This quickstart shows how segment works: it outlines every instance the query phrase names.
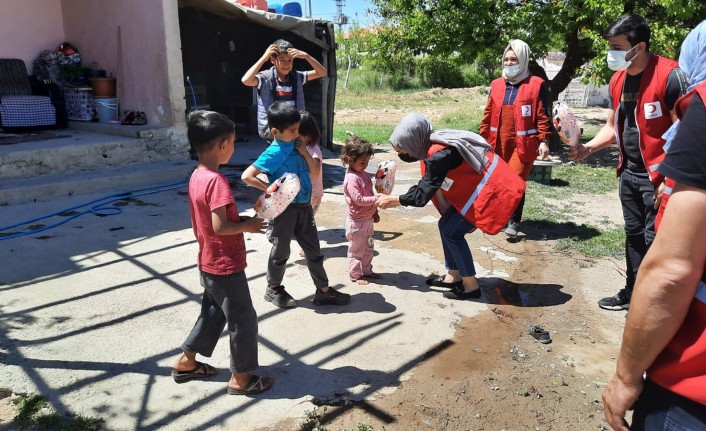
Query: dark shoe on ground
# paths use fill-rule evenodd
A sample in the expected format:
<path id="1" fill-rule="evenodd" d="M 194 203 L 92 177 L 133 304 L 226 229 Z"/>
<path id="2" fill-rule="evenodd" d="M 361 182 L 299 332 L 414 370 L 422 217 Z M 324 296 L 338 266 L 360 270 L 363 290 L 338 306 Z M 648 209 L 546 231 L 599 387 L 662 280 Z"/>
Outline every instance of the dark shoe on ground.
<path id="1" fill-rule="evenodd" d="M 457 287 L 462 286 L 463 282 L 462 281 L 454 282 L 444 282 L 445 276 L 443 275 L 431 277 L 426 280 L 426 284 L 430 286 L 447 288 L 452 289 Z"/>
<path id="2" fill-rule="evenodd" d="M 201 362 L 197 362 L 197 366 L 193 369 L 188 371 L 179 371 L 172 369 L 171 375 L 176 383 L 184 383 L 196 379 L 205 379 L 215 375 L 218 373 L 218 369 L 207 364 Z"/>
<path id="3" fill-rule="evenodd" d="M 281 308 L 296 308 L 297 306 L 296 301 L 285 290 L 284 286 L 281 285 L 274 288 L 267 287 L 264 297 L 265 300 Z"/>
<path id="4" fill-rule="evenodd" d="M 465 292 L 462 285 L 453 288 L 450 292 L 444 292 L 443 296 L 448 299 L 461 300 L 480 299 L 482 293 L 480 288 L 469 292 Z"/>
<path id="5" fill-rule="evenodd" d="M 607 297 L 600 300 L 598 302 L 599 307 L 608 310 L 616 311 L 629 309 L 630 303 L 630 297 L 625 289 L 621 289 L 617 294 L 611 297 Z"/>
<path id="6" fill-rule="evenodd" d="M 227 393 L 230 395 L 245 395 L 256 394 L 264 392 L 271 388 L 274 382 L 272 378 L 263 376 L 252 375 L 250 380 L 246 386 L 242 389 L 236 389 L 229 387 L 227 389 Z"/>
<path id="7" fill-rule="evenodd" d="M 335 289 L 331 288 L 325 293 L 317 288 L 313 301 L 315 305 L 319 306 L 324 305 L 337 305 L 339 306 L 346 305 L 350 302 L 351 296 L 347 294 L 339 292 Z"/>
<path id="8" fill-rule="evenodd" d="M 541 326 L 530 326 L 529 330 L 529 334 L 540 342 L 540 343 L 547 344 L 552 342 L 551 337 L 548 331 L 544 330 Z"/>
<path id="9" fill-rule="evenodd" d="M 519 228 L 519 224 L 511 221 L 508 224 L 504 231 L 504 232 L 508 237 L 513 238 L 517 236 Z"/>

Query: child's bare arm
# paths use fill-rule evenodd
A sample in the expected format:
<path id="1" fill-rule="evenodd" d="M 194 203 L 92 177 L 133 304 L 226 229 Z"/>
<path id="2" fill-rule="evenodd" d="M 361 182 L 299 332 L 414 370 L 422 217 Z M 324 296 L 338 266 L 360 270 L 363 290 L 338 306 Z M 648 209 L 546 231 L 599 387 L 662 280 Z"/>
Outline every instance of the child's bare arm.
<path id="1" fill-rule="evenodd" d="M 264 182 L 256 177 L 260 174 L 264 172 L 260 170 L 253 165 L 251 165 L 245 170 L 241 176 L 242 181 L 251 186 L 263 191 L 265 191 L 270 184 Z"/>
<path id="2" fill-rule="evenodd" d="M 264 220 L 258 217 L 254 217 L 246 218 L 240 222 L 236 222 L 230 221 L 227 217 L 226 206 L 222 206 L 212 211 L 212 224 L 214 232 L 218 235 L 233 235 L 246 232 L 255 233 L 263 233 L 265 228 L 264 224 Z"/>
<path id="3" fill-rule="evenodd" d="M 245 73 L 241 79 L 241 81 L 244 85 L 254 87 L 258 85 L 258 80 L 256 76 L 264 64 L 271 59 L 273 55 L 276 56 L 278 52 L 277 46 L 273 44 L 268 47 L 265 52 L 259 60 Z"/>
<path id="4" fill-rule="evenodd" d="M 303 51 L 293 48 L 289 48 L 288 52 L 293 59 L 301 58 L 307 61 L 313 69 L 313 70 L 306 72 L 307 76 L 307 81 L 314 80 L 326 76 L 327 72 L 325 68 L 315 59 L 307 53 Z"/>

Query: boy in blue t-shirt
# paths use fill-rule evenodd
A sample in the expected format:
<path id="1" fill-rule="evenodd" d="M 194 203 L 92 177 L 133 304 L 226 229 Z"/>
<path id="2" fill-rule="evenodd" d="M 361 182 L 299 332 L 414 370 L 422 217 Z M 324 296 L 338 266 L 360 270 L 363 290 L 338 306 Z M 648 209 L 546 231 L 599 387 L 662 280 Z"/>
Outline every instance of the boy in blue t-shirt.
<path id="1" fill-rule="evenodd" d="M 310 202 L 312 189 L 310 171 L 315 171 L 318 166 L 307 150 L 304 142 L 297 142 L 299 126 L 301 116 L 295 106 L 282 102 L 274 102 L 267 112 L 267 118 L 274 141 L 242 175 L 242 181 L 265 192 L 269 184 L 256 177 L 263 172 L 271 183 L 287 172 L 293 173 L 299 176 L 301 189 L 292 202 L 282 213 L 269 223 L 267 234 L 272 246 L 268 262 L 267 277 L 268 286 L 265 295 L 265 300 L 281 308 L 296 308 L 296 303 L 281 284 L 290 252 L 291 239 L 295 238 L 304 252 L 308 269 L 317 289 L 314 298 L 314 305 L 347 305 L 350 300 L 350 295 L 339 292 L 329 286 L 329 282 L 323 266 L 323 256 L 320 249 L 318 234 Z"/>

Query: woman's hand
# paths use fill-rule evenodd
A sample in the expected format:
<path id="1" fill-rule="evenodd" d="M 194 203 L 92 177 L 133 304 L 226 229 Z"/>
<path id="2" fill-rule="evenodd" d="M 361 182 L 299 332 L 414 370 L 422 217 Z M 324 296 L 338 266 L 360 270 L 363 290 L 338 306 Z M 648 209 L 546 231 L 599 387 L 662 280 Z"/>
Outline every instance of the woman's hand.
<path id="1" fill-rule="evenodd" d="M 385 209 L 395 207 L 400 205 L 399 197 L 395 196 L 391 196 L 382 194 L 378 198 L 375 205 L 380 208 Z"/>
<path id="2" fill-rule="evenodd" d="M 541 142 L 538 149 L 538 159 L 541 160 L 547 160 L 549 155 L 549 148 L 546 142 Z"/>

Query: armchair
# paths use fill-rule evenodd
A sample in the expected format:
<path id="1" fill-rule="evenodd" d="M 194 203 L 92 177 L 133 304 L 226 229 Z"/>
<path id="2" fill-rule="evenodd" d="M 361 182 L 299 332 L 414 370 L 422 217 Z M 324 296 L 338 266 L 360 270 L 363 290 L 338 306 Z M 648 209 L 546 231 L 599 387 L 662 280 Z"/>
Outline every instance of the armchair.
<path id="1" fill-rule="evenodd" d="M 65 105 L 60 88 L 54 84 L 40 82 L 28 75 L 24 61 L 20 59 L 0 59 L 0 125 L 3 129 L 44 128 L 59 128 L 66 127 L 66 120 Z"/>

